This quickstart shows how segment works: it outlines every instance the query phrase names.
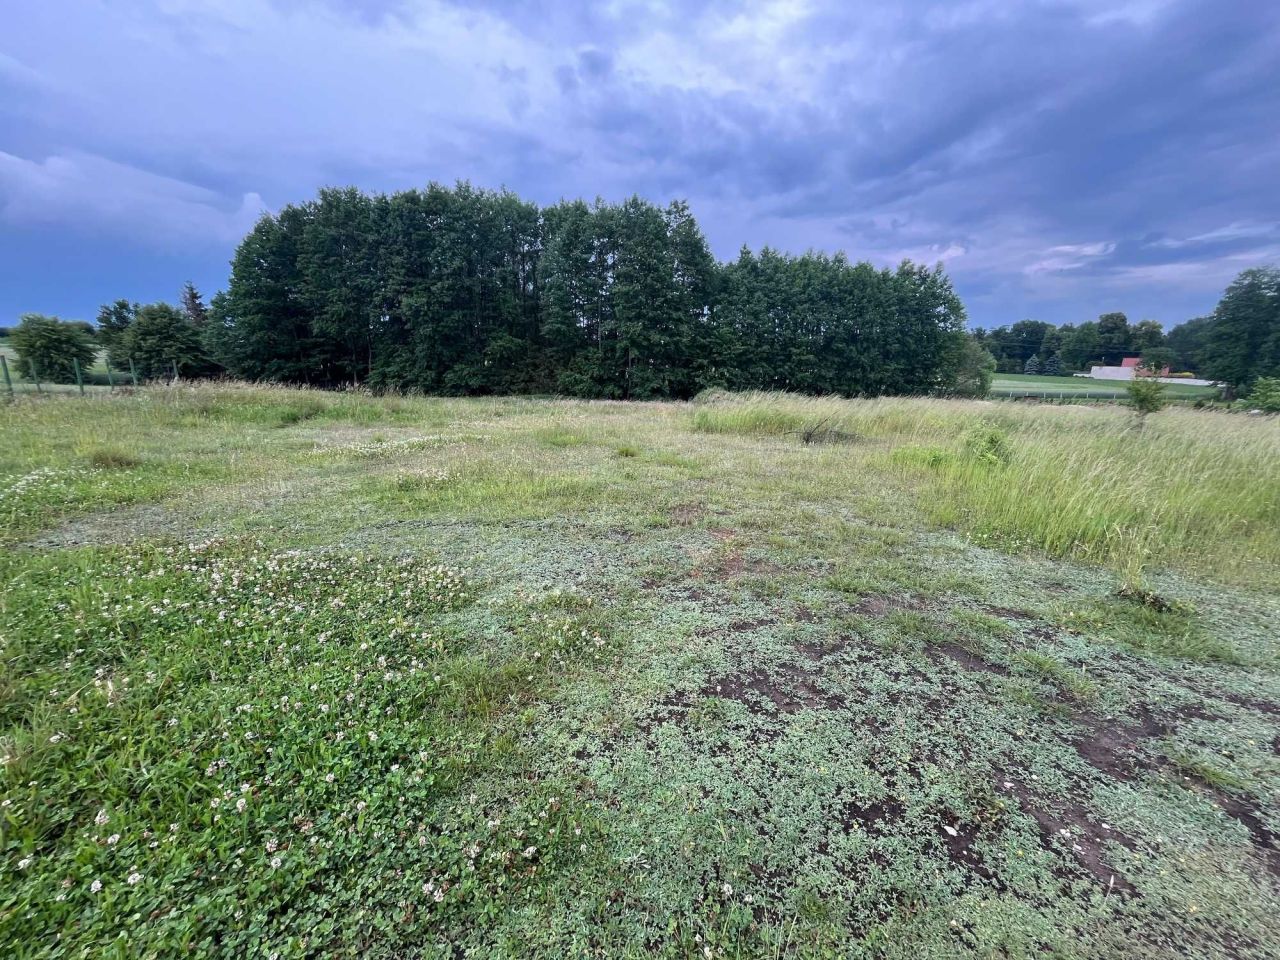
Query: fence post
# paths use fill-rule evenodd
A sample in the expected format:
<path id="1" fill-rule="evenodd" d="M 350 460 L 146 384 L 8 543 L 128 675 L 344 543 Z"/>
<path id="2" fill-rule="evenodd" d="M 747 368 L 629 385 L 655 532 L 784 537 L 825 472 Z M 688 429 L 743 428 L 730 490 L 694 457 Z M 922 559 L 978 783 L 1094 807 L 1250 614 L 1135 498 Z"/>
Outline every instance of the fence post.
<path id="1" fill-rule="evenodd" d="M 38 374 L 37 369 L 33 360 L 29 360 L 29 365 L 33 380 L 35 384 L 38 393 L 43 393 Z"/>
<path id="2" fill-rule="evenodd" d="M 10 375 L 6 359 L 4 355 L 0 353 L 0 368 L 3 372 L 3 375 L 9 398 L 11 402 L 15 399 L 15 394 Z"/>
<path id="3" fill-rule="evenodd" d="M 179 381 L 179 376 L 178 365 L 176 359 L 172 360 L 173 379 L 173 383 L 175 384 Z"/>
<path id="4" fill-rule="evenodd" d="M 138 386 L 138 379 L 135 365 L 131 356 L 129 359 L 129 366 L 132 379 L 132 383 L 135 388 Z"/>
<path id="5" fill-rule="evenodd" d="M 80 394 L 83 396 L 85 392 L 80 366 L 78 362 L 78 358 L 74 357 L 72 359 L 76 381 Z"/>
<path id="6" fill-rule="evenodd" d="M 114 391 L 114 381 L 110 365 L 110 361 L 108 360 L 105 365 L 106 373 L 109 385 L 109 390 Z"/>

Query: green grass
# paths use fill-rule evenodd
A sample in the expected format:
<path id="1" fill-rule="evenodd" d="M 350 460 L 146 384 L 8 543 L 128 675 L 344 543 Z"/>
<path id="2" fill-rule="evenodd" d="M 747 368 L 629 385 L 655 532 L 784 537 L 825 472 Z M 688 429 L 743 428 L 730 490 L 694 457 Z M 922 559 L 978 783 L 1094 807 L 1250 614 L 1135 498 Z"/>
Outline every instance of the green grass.
<path id="1" fill-rule="evenodd" d="M 1011 397 L 1028 396 L 1057 399 L 1123 400 L 1126 396 L 1124 382 L 1096 380 L 1082 377 L 1064 376 L 1058 377 L 1039 375 L 997 373 L 993 381 L 991 392 L 994 397 Z M 1217 388 L 1188 384 L 1166 383 L 1166 393 L 1171 399 L 1180 400 L 1211 399 L 1218 395 Z"/>
<path id="2" fill-rule="evenodd" d="M 1274 837 L 1280 828 L 1280 671 L 1276 656 L 1276 422 L 1190 409 L 1162 411 L 1138 434 L 1124 409 L 911 400 L 847 401 L 756 394 L 687 405 L 373 396 L 231 385 L 187 385 L 108 397 L 22 397 L 0 420 L 0 949 L 4 957 L 963 957 L 1268 956 L 1280 933 Z M 805 442 L 816 424 L 840 442 Z"/>

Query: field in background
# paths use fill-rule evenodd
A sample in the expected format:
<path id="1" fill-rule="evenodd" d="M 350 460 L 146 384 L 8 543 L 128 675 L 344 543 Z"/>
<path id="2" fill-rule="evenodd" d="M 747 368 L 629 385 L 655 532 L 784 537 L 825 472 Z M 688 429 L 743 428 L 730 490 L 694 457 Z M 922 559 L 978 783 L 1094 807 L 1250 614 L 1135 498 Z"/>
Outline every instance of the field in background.
<path id="1" fill-rule="evenodd" d="M 0 338 L 0 353 L 7 361 L 13 389 L 15 393 L 35 393 L 39 392 L 27 366 L 21 362 L 14 348 L 7 342 L 7 338 Z M 98 350 L 94 365 L 84 372 L 85 390 L 91 392 L 109 388 L 105 350 Z M 52 393 L 78 392 L 76 384 L 51 383 L 41 379 L 40 390 Z M 130 383 L 128 374 L 114 373 L 116 386 L 122 386 Z M 3 399 L 4 384 L 0 381 L 0 400 Z"/>
<path id="2" fill-rule="evenodd" d="M 1051 399 L 1121 400 L 1126 397 L 1124 381 L 1104 381 L 1070 376 L 1060 377 L 998 373 L 992 381 L 991 396 L 996 398 L 1024 396 Z M 1218 395 L 1217 388 L 1182 384 L 1165 384 L 1167 394 L 1171 399 L 1180 400 L 1211 399 Z"/>
<path id="3" fill-rule="evenodd" d="M 228 385 L 186 385 L 115 396 L 22 398 L 0 418 L 0 795 L 0 942 L 15 956 L 94 955 L 828 957 L 1269 957 L 1280 938 L 1280 686 L 1274 626 L 1280 611 L 1280 421 L 1179 407 L 1153 415 L 1142 430 L 1125 407 L 708 394 L 698 404 L 403 398 Z"/>

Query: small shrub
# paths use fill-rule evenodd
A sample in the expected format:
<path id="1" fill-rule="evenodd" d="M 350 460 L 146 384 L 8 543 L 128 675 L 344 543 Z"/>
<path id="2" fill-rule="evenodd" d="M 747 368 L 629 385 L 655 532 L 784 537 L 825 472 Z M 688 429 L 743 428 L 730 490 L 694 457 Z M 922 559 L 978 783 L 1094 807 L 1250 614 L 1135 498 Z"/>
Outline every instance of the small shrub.
<path id="1" fill-rule="evenodd" d="M 633 446 L 625 445 L 617 448 L 616 451 L 617 456 L 624 458 L 633 458 L 637 456 L 639 451 Z"/>
<path id="2" fill-rule="evenodd" d="M 93 451 L 88 458 L 90 466 L 99 469 L 127 469 L 135 467 L 141 464 L 141 459 L 133 454 L 118 449 L 104 448 Z"/>
<path id="3" fill-rule="evenodd" d="M 1006 465 L 1012 461 L 1012 450 L 1007 433 L 998 425 L 983 418 L 964 434 L 964 447 L 969 456 L 980 462 L 1000 466 Z"/>
<path id="4" fill-rule="evenodd" d="M 1165 390 L 1165 385 L 1158 380 L 1150 377 L 1136 377 L 1126 385 L 1127 401 L 1137 416 L 1139 426 L 1143 425 L 1147 416 L 1164 408 L 1168 402 Z"/>
<path id="5" fill-rule="evenodd" d="M 294 405 L 286 408 L 280 412 L 277 422 L 278 427 L 288 427 L 315 418 L 324 412 L 327 407 L 317 399 L 312 397 L 306 397 Z"/>
<path id="6" fill-rule="evenodd" d="M 1269 413 L 1280 413 L 1280 377 L 1272 377 L 1268 378 L 1259 378 L 1255 383 L 1244 403 L 1245 407 Z"/>

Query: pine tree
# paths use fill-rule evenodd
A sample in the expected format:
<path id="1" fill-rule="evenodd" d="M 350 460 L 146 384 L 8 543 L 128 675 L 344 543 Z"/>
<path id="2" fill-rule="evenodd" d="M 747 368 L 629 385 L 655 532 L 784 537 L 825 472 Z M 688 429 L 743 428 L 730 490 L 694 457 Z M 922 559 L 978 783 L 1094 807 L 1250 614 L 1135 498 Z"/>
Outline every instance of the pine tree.
<path id="1" fill-rule="evenodd" d="M 1032 354 L 1026 362 L 1023 372 L 1029 375 L 1036 375 L 1041 373 L 1041 364 L 1038 354 Z"/>
<path id="2" fill-rule="evenodd" d="M 199 292 L 191 281 L 187 281 L 184 285 L 181 295 L 181 305 L 189 323 L 198 330 L 203 328 L 208 321 L 208 310 Z"/>

